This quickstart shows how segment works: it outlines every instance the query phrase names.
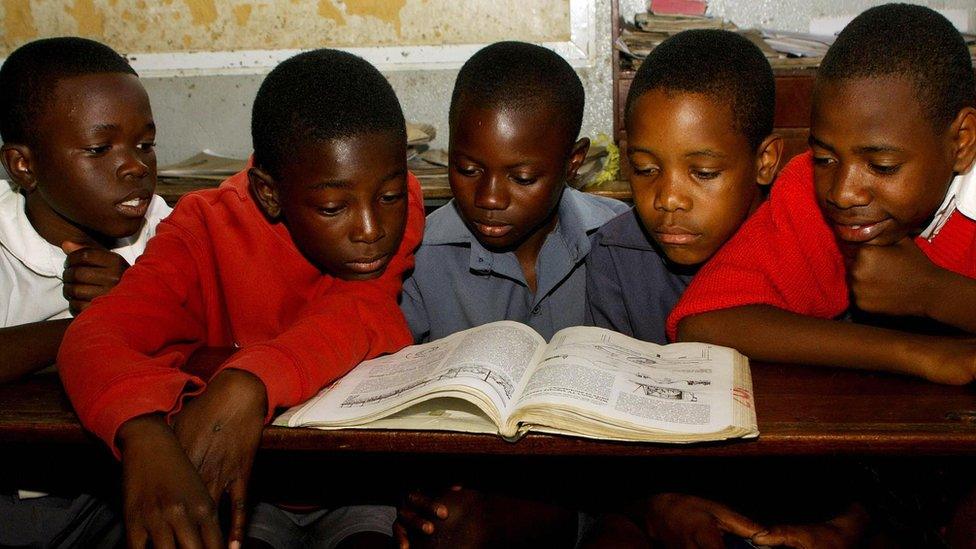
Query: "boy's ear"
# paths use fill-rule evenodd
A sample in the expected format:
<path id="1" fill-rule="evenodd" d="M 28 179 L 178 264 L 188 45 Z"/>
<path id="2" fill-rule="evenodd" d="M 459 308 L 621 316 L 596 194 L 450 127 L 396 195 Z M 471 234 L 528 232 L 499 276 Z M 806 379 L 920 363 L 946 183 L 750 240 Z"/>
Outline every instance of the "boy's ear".
<path id="1" fill-rule="evenodd" d="M 251 167 L 248 171 L 248 179 L 251 192 L 263 213 L 271 220 L 277 219 L 281 214 L 278 184 L 272 176 L 262 169 L 258 167 Z"/>
<path id="2" fill-rule="evenodd" d="M 36 186 L 36 179 L 33 168 L 32 154 L 28 146 L 17 144 L 4 144 L 0 149 L 0 161 L 7 173 L 17 186 L 28 192 L 32 192 Z"/>
<path id="3" fill-rule="evenodd" d="M 779 166 L 782 160 L 784 144 L 783 138 L 775 133 L 768 136 L 759 146 L 756 155 L 756 163 L 757 183 L 761 186 L 765 186 L 771 184 L 777 175 Z"/>
<path id="4" fill-rule="evenodd" d="M 579 169 L 585 160 L 590 146 L 590 139 L 585 137 L 580 139 L 573 144 L 567 167 L 566 181 L 572 181 L 576 176 Z"/>
<path id="5" fill-rule="evenodd" d="M 950 128 L 953 133 L 953 141 L 955 152 L 953 171 L 957 173 L 967 172 L 976 158 L 976 108 L 970 107 L 964 107 L 957 115 Z"/>

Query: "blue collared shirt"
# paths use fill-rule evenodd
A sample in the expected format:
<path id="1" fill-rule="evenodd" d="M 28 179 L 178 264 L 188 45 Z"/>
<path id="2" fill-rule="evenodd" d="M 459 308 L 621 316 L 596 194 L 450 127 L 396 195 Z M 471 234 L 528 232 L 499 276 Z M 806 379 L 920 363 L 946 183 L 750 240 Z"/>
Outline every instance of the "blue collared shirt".
<path id="1" fill-rule="evenodd" d="M 644 231 L 635 210 L 630 210 L 605 224 L 594 236 L 593 248 L 586 260 L 587 324 L 608 328 L 639 339 L 660 344 L 667 343 L 665 332 L 666 318 L 692 279 L 695 270 L 668 263 L 663 253 L 659 252 Z"/>
<path id="2" fill-rule="evenodd" d="M 591 235 L 607 221 L 628 208 L 621 202 L 566 188 L 560 200 L 557 225 L 547 237 L 538 255 L 536 267 L 537 292 L 530 291 L 519 263 L 513 252 L 495 253 L 483 247 L 462 221 L 453 200 L 428 216 L 422 245 L 416 255 L 416 267 L 411 277 L 405 281 L 400 305 L 417 342 L 439 339 L 455 332 L 499 320 L 515 320 L 529 325 L 548 340 L 558 329 L 582 324 L 585 317 L 585 258 L 591 247 Z"/>

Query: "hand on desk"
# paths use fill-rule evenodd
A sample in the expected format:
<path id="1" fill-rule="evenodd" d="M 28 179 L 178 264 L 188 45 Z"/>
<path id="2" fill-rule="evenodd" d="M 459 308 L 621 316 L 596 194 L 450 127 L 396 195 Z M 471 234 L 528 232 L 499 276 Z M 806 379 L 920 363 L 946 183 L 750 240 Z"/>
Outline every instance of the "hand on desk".
<path id="1" fill-rule="evenodd" d="M 204 547 L 208 549 L 221 549 L 223 544 L 215 506 L 199 476 L 168 425 L 160 415 L 149 415 L 135 418 L 126 422 L 119 430 L 118 441 L 122 451 L 124 519 L 128 548 L 156 547 Z"/>
<path id="2" fill-rule="evenodd" d="M 254 375 L 241 370 L 227 369 L 214 376 L 203 393 L 187 403 L 174 420 L 175 434 L 213 501 L 218 503 L 225 493 L 229 497 L 232 516 L 229 543 L 243 542 L 246 520 L 247 487 L 255 455 L 260 442 L 267 406 L 267 397 L 265 385 Z"/>
<path id="3" fill-rule="evenodd" d="M 66 241 L 60 246 L 67 255 L 63 275 L 63 296 L 68 300 L 70 313 L 75 316 L 88 307 L 93 299 L 105 294 L 118 283 L 129 264 L 121 255 L 93 244 Z"/>

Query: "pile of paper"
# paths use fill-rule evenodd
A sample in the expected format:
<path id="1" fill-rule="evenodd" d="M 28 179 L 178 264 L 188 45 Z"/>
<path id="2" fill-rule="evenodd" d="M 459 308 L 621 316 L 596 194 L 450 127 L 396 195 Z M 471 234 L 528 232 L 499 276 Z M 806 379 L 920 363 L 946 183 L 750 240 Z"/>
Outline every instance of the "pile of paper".
<path id="1" fill-rule="evenodd" d="M 173 178 L 221 181 L 245 168 L 247 164 L 247 159 L 230 157 L 213 151 L 208 148 L 191 157 L 170 165 L 159 168 L 157 172 L 159 178 Z M 428 124 L 407 123 L 407 152 L 408 160 L 417 156 L 427 149 L 427 145 L 436 137 L 436 131 L 434 127 Z"/>
<path id="2" fill-rule="evenodd" d="M 738 32 L 748 38 L 763 51 L 773 68 L 793 68 L 816 67 L 834 38 L 802 33 L 794 33 L 765 30 L 740 30 L 732 23 L 721 18 L 701 15 L 665 15 L 649 12 L 635 14 L 634 25 L 625 24 L 615 43 L 615 47 L 621 54 L 623 67 L 636 70 L 649 53 L 659 44 L 671 36 L 685 30 L 698 29 L 722 29 Z"/>

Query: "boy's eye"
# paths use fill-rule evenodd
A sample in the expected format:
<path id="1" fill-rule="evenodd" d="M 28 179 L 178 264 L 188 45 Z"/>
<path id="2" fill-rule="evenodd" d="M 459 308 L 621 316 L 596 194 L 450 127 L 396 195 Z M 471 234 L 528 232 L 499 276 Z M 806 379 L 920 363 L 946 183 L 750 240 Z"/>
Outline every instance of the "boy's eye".
<path id="1" fill-rule="evenodd" d="M 529 185 L 534 183 L 538 179 L 532 176 L 518 175 L 513 175 L 509 177 L 512 181 L 520 185 Z"/>
<path id="2" fill-rule="evenodd" d="M 648 177 L 654 175 L 658 172 L 658 168 L 653 166 L 644 167 L 634 166 L 633 169 L 633 173 L 638 176 L 643 177 Z"/>
<path id="3" fill-rule="evenodd" d="M 719 171 L 712 171 L 698 170 L 694 170 L 693 173 L 694 177 L 701 180 L 712 180 L 717 178 L 722 173 Z"/>
<path id="4" fill-rule="evenodd" d="M 138 145 L 138 148 L 143 151 L 147 152 L 152 150 L 156 147 L 156 143 L 154 142 L 143 142 Z"/>
<path id="5" fill-rule="evenodd" d="M 901 166 L 901 164 L 889 165 L 870 163 L 871 170 L 880 175 L 892 175 L 898 172 Z"/>
<path id="6" fill-rule="evenodd" d="M 102 154 L 111 149 L 110 145 L 94 145 L 96 146 L 85 147 L 84 150 L 87 154 L 96 155 Z"/>
<path id="7" fill-rule="evenodd" d="M 465 166 L 455 166 L 455 171 L 461 175 L 465 177 L 472 177 L 477 174 L 478 171 L 477 168 Z"/>
<path id="8" fill-rule="evenodd" d="M 813 162 L 815 166 L 820 167 L 825 167 L 833 163 L 834 159 L 830 157 L 818 156 L 813 156 Z"/>
<path id="9" fill-rule="evenodd" d="M 403 191 L 398 193 L 391 193 L 385 194 L 380 197 L 380 204 L 394 204 L 398 202 L 403 199 L 407 195 Z"/>
<path id="10" fill-rule="evenodd" d="M 342 212 L 345 207 L 344 205 L 326 205 L 318 208 L 319 213 L 325 216 L 333 216 L 337 215 Z"/>

